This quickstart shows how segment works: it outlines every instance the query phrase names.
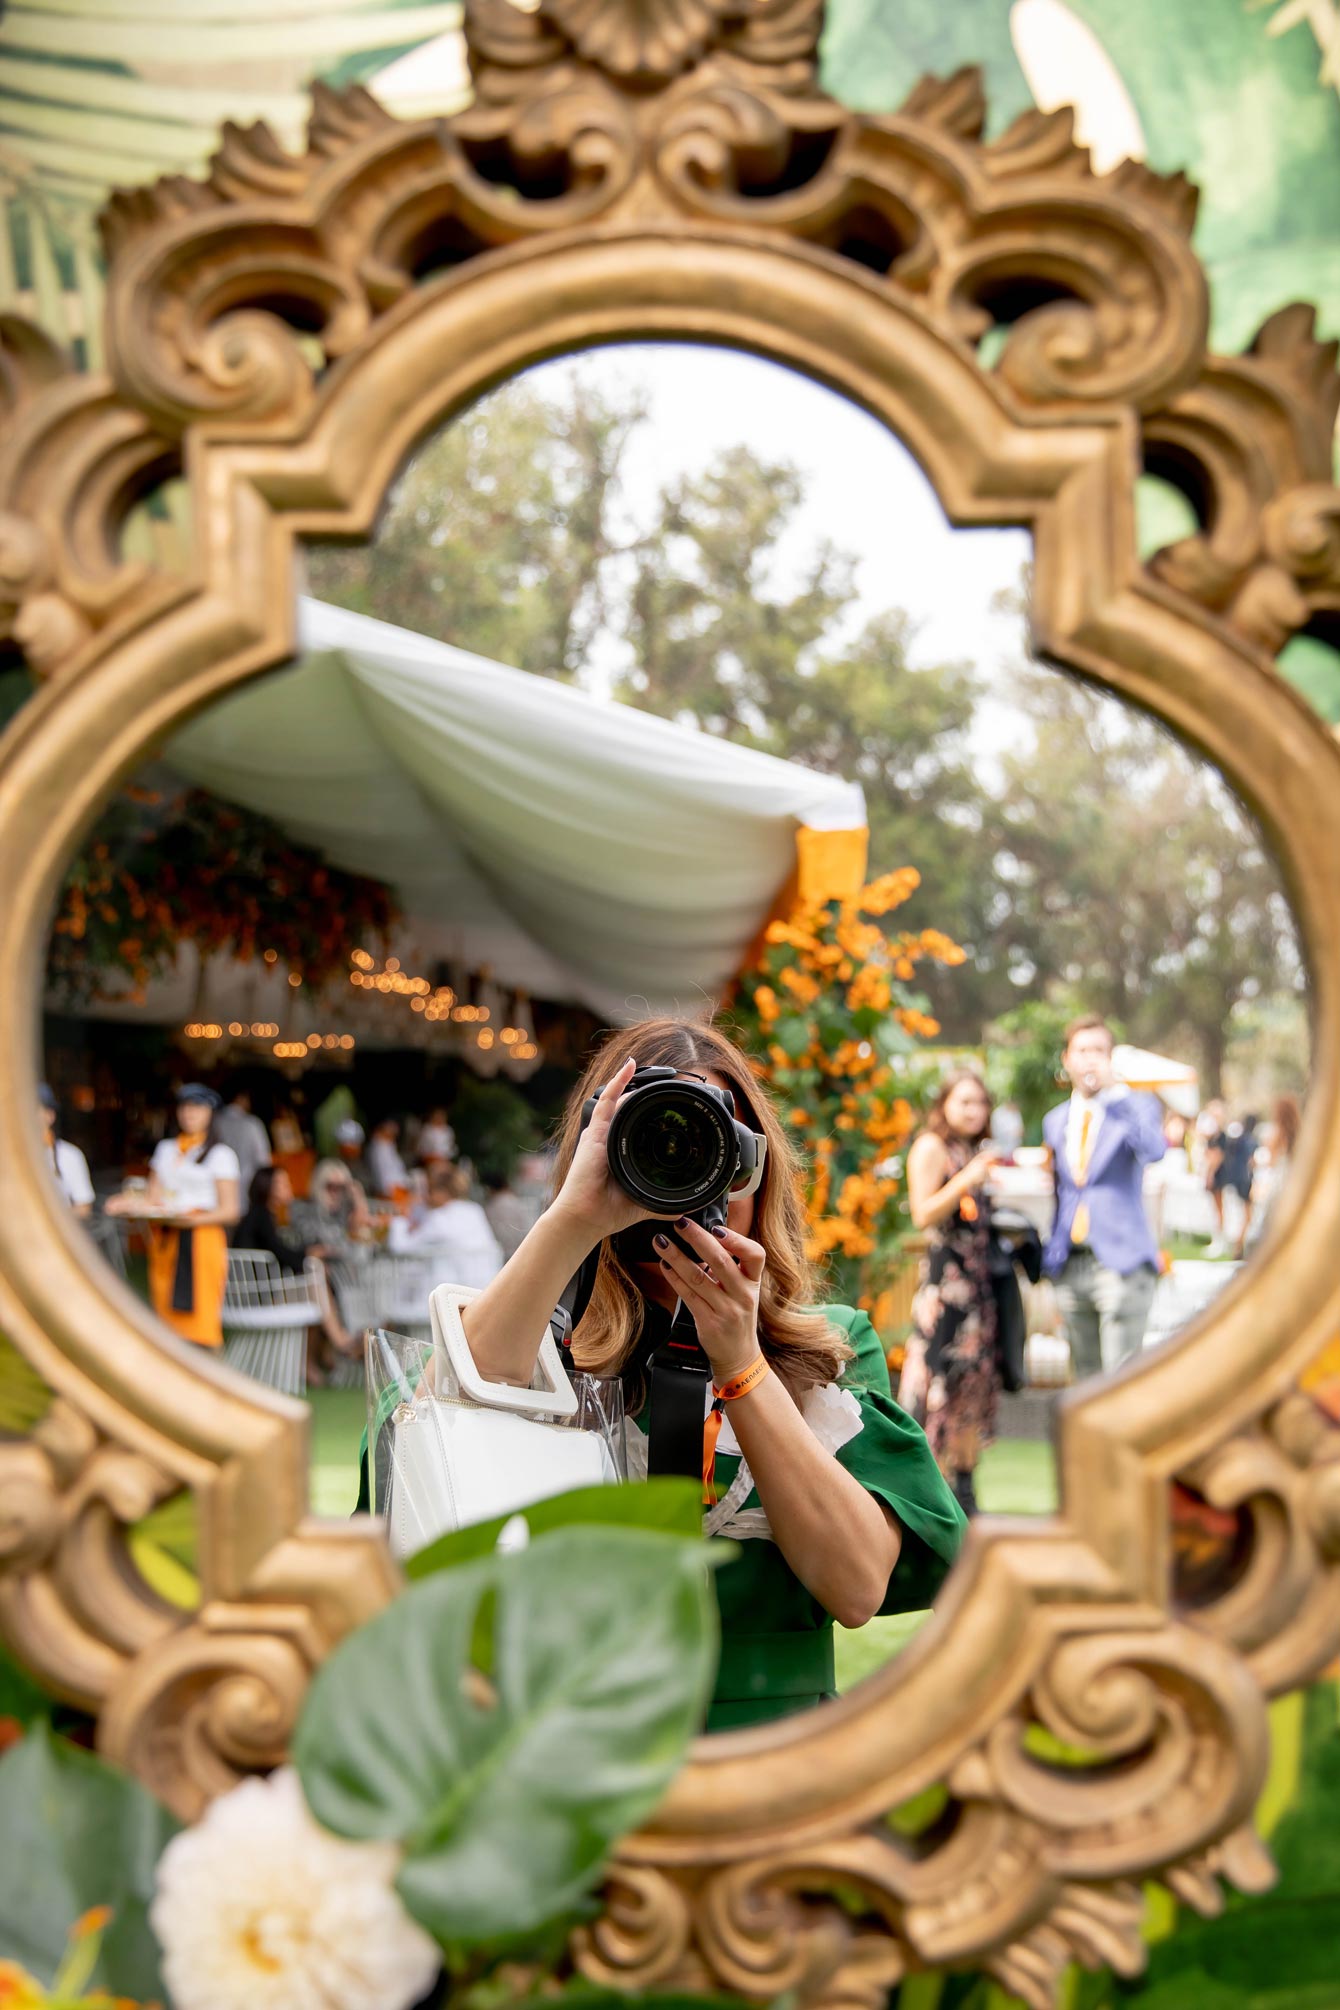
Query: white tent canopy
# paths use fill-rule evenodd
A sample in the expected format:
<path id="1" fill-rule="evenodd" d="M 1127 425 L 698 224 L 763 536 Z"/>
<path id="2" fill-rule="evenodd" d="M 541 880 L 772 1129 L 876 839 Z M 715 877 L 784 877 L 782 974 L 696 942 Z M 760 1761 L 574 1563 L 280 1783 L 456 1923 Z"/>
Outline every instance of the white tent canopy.
<path id="1" fill-rule="evenodd" d="M 1187 1119 L 1195 1117 L 1200 1105 L 1198 1072 L 1193 1065 L 1126 1044 L 1118 1044 L 1113 1051 L 1113 1067 L 1119 1079 L 1132 1087 L 1156 1092 L 1170 1108 Z"/>
<path id="2" fill-rule="evenodd" d="M 650 1009 L 691 1009 L 718 995 L 735 973 L 795 865 L 797 829 L 858 830 L 867 821 L 860 787 L 747 749 L 342 609 L 305 599 L 300 606 L 300 657 L 295 666 L 250 685 L 179 732 L 165 752 L 174 770 L 198 786 L 269 817 L 339 866 L 379 878 L 395 888 L 420 954 L 491 967 L 497 982 L 622 1018 Z M 156 1019 L 189 1014 L 190 972 L 153 989 L 145 1009 Z"/>

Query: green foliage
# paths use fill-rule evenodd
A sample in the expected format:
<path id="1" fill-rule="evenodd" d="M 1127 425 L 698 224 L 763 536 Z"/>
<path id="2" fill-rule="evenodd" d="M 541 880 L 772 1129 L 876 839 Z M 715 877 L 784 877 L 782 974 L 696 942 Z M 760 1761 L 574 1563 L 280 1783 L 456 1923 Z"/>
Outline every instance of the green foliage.
<path id="1" fill-rule="evenodd" d="M 138 1783 L 37 1725 L 0 1762 L 0 1958 L 12 1959 L 49 1984 L 63 1961 L 72 1924 L 92 1908 L 106 1906 L 113 1911 L 91 1979 L 116 1993 L 145 2000 L 163 1996 L 156 1945 L 146 1919 L 158 1857 L 177 1828 L 172 1818 Z"/>
<path id="2" fill-rule="evenodd" d="M 1207 1921 L 1182 1911 L 1175 1932 L 1152 1948 L 1148 1974 L 1136 1985 L 1115 1985 L 1103 2004 L 1137 2003 L 1142 2010 L 1276 2010 L 1333 2010 L 1340 1997 L 1336 1958 L 1340 1937 L 1340 1829 L 1335 1818 L 1340 1795 L 1340 1730 L 1334 1681 L 1311 1688 L 1305 1697 L 1302 1764 L 1297 1797 L 1279 1819 L 1270 1841 L 1281 1874 L 1274 1890 L 1258 1897 L 1230 1896 L 1223 1917 Z"/>
<path id="3" fill-rule="evenodd" d="M 1019 666 L 1012 678 L 1032 726 L 1031 744 L 1004 757 L 999 860 L 1007 861 L 1012 956 L 1037 993 L 1075 1001 L 1122 1024 L 1132 1042 L 1157 1048 L 1189 1045 L 1199 1063 L 1205 1092 L 1219 1092 L 1232 1015 L 1239 1001 L 1301 989 L 1303 977 L 1279 871 L 1259 832 L 1215 770 L 1188 752 L 1158 723 L 1086 685 L 1041 666 Z"/>
<path id="4" fill-rule="evenodd" d="M 38 1722 L 49 1721 L 53 1707 L 52 1700 L 34 1679 L 30 1676 L 0 1646 L 0 1753 L 8 1748 L 8 1742 L 20 1728 Z"/>
<path id="5" fill-rule="evenodd" d="M 580 1526 L 632 1527 L 675 1535 L 687 1539 L 701 1539 L 702 1528 L 701 1484 L 682 1478 L 656 1477 L 634 1487 L 599 1486 L 576 1489 L 542 1500 L 521 1511 L 532 1539 L 561 1528 Z M 510 1514 L 444 1534 L 406 1559 L 405 1573 L 412 1582 L 491 1554 L 504 1527 L 516 1517 Z"/>
<path id="6" fill-rule="evenodd" d="M 375 543 L 363 549 L 315 548 L 309 552 L 310 589 L 321 598 L 542 675 L 574 680 L 589 661 L 594 640 L 605 624 L 609 563 L 619 551 L 614 526 L 624 446 L 646 414 L 639 395 L 602 389 L 589 377 L 569 393 L 548 396 L 524 379 L 504 386 L 427 442 L 410 463 L 387 503 Z"/>
<path id="7" fill-rule="evenodd" d="M 7 1337 L 0 1333 L 0 1435 L 26 1436 L 47 1412 L 53 1399 L 51 1391 L 43 1379 Z"/>
<path id="8" fill-rule="evenodd" d="M 338 1649 L 317 1674 L 296 1736 L 294 1756 L 312 1812 L 333 1831 L 358 1839 L 394 1839 L 407 1851 L 397 1887 L 408 1909 L 451 1950 L 495 1943 L 530 1932 L 571 1907 L 591 1885 L 611 1844 L 650 1812 L 667 1787 L 703 1717 L 715 1666 L 716 1616 L 702 1543 L 635 1529 L 575 1527 L 544 1535 L 520 1553 L 483 1559 L 424 1579 Z M 474 1645 L 481 1618 L 489 1636 L 490 1693 L 482 1696 Z"/>
<path id="9" fill-rule="evenodd" d="M 996 1099 L 1015 1101 L 1024 1119 L 1028 1141 L 1040 1142 L 1042 1116 L 1065 1096 L 1061 1078 L 1065 1026 L 1075 1013 L 1070 1005 L 1035 998 L 1015 1008 L 993 1022 L 988 1032 L 988 1085 Z"/>
<path id="10" fill-rule="evenodd" d="M 384 940 L 399 911 L 386 886 L 327 864 L 315 850 L 293 843 L 274 820 L 196 789 L 159 791 L 131 785 L 112 801 L 67 872 L 48 953 L 48 979 L 72 1005 L 117 992 L 126 979 L 139 989 L 173 965 L 181 942 L 192 942 L 203 957 L 221 953 L 249 964 L 268 952 L 314 985 L 347 973 L 349 939 Z"/>
<path id="11" fill-rule="evenodd" d="M 482 1179 L 494 1173 L 509 1178 L 519 1157 L 535 1148 L 540 1141 L 540 1125 L 535 1112 L 520 1090 L 504 1079 L 485 1080 L 463 1070 L 450 1116 L 461 1155 L 471 1161 Z"/>
<path id="12" fill-rule="evenodd" d="M 0 729 L 7 725 L 33 694 L 37 687 L 37 680 L 26 668 L 12 668 L 0 671 Z"/>

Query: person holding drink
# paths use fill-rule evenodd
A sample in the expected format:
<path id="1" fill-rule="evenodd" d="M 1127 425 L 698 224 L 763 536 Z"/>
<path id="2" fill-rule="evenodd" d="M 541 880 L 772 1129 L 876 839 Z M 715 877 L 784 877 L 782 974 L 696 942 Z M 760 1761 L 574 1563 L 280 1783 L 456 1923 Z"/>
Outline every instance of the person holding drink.
<path id="1" fill-rule="evenodd" d="M 899 1389 L 900 1404 L 924 1426 L 933 1454 L 966 1515 L 976 1514 L 975 1472 L 983 1451 L 993 1441 L 1001 1378 L 997 1345 L 997 1311 L 989 1260 L 990 1226 L 988 1180 L 1002 1150 L 990 1137 L 992 1103 L 981 1077 L 962 1069 L 946 1076 L 906 1160 L 909 1206 L 913 1224 L 926 1235 L 926 1244 Z"/>

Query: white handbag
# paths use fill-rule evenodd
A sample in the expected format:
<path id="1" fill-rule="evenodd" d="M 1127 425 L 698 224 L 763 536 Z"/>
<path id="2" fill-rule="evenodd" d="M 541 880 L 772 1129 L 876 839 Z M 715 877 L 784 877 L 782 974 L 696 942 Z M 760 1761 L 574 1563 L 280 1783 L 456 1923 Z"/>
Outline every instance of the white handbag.
<path id="1" fill-rule="evenodd" d="M 391 1551 L 401 1559 L 447 1532 L 515 1513 L 552 1496 L 579 1488 L 618 1482 L 622 1475 L 622 1435 L 591 1377 L 568 1378 L 546 1326 L 530 1388 L 490 1382 L 477 1367 L 464 1332 L 460 1310 L 481 1294 L 465 1286 L 441 1285 L 430 1294 L 432 1351 L 394 1409 L 385 1505 Z"/>

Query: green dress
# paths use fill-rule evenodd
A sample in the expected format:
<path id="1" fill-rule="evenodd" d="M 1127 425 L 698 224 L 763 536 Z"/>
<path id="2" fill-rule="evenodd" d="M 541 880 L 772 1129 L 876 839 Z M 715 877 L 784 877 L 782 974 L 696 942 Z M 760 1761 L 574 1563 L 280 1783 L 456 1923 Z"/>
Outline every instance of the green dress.
<path id="1" fill-rule="evenodd" d="M 833 1618 L 797 1577 L 776 1544 L 765 1536 L 729 1537 L 737 1556 L 713 1574 L 721 1621 L 721 1659 L 706 1729 L 721 1730 L 766 1722 L 808 1708 L 835 1695 Z M 826 1306 L 824 1312 L 855 1349 L 836 1386 L 856 1399 L 862 1427 L 834 1452 L 838 1463 L 894 1514 L 903 1532 L 900 1553 L 879 1610 L 884 1615 L 929 1607 L 957 1554 L 968 1524 L 932 1457 L 923 1430 L 893 1401 L 884 1352 L 867 1314 L 847 1306 Z M 737 1456 L 717 1455 L 717 1496 L 726 1497 L 742 1463 Z M 737 1505 L 742 1521 L 762 1517 L 758 1492 L 752 1487 Z"/>
<path id="2" fill-rule="evenodd" d="M 731 1542 L 737 1556 L 713 1574 L 721 1624 L 721 1657 L 706 1729 L 719 1730 L 761 1723 L 804 1710 L 835 1695 L 833 1618 L 795 1575 L 777 1545 L 768 1538 L 757 1490 L 751 1487 L 733 1505 L 728 1497 L 741 1465 L 740 1457 L 719 1453 L 716 1463 L 717 1499 L 731 1522 L 746 1528 L 751 1519 L 763 1532 L 720 1538 Z M 893 1400 L 883 1349 L 866 1313 L 844 1306 L 826 1306 L 825 1314 L 847 1337 L 854 1352 L 834 1386 L 858 1404 L 861 1427 L 834 1451 L 835 1459 L 894 1514 L 903 1532 L 900 1553 L 879 1610 L 882 1615 L 928 1608 L 958 1554 L 968 1523 L 933 1459 L 922 1428 Z M 370 1509 L 366 1432 L 360 1458 L 359 1512 Z M 703 1517 L 711 1534 L 713 1514 Z"/>

